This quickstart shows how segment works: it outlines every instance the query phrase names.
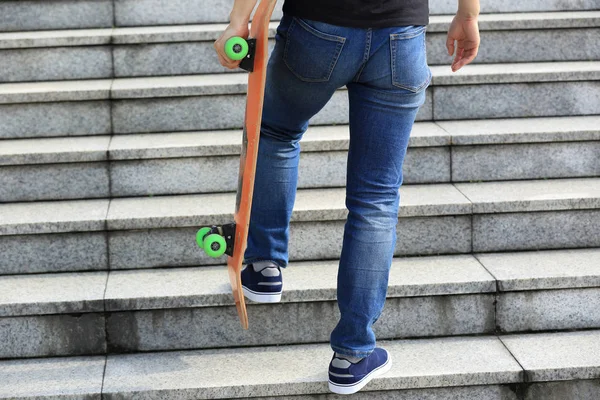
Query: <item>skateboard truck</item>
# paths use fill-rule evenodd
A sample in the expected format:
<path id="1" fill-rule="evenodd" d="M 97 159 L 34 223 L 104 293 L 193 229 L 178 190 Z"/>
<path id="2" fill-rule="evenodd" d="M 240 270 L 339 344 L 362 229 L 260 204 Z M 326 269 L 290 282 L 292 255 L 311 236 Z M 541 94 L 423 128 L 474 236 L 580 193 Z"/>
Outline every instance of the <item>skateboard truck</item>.
<path id="1" fill-rule="evenodd" d="M 256 45 L 256 39 L 247 39 L 246 41 L 248 45 L 248 53 L 243 59 L 241 62 L 239 67 L 249 72 L 253 72 L 254 70 L 254 64 Z"/>
<path id="2" fill-rule="evenodd" d="M 196 241 L 199 247 L 205 251 L 210 257 L 216 258 L 225 254 L 229 256 L 233 256 L 233 252 L 235 239 L 235 232 L 236 224 L 234 223 L 223 225 L 216 225 L 201 227 L 196 236 Z"/>

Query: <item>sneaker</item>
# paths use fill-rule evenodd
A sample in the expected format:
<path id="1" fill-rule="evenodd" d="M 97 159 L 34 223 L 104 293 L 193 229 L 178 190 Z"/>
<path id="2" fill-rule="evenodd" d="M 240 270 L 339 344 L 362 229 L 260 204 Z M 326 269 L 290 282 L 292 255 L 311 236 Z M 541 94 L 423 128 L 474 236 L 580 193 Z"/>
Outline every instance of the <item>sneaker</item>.
<path id="1" fill-rule="evenodd" d="M 352 394 L 357 392 L 373 379 L 386 373 L 391 369 L 392 364 L 390 355 L 385 349 L 377 348 L 370 355 L 355 363 L 334 354 L 333 358 L 329 366 L 329 388 L 333 393 L 340 394 Z"/>
<path id="2" fill-rule="evenodd" d="M 282 291 L 282 276 L 280 268 L 271 262 L 260 262 L 248 265 L 242 270 L 241 275 L 242 285 L 245 297 L 255 302 L 264 303 L 275 303 L 281 301 Z"/>

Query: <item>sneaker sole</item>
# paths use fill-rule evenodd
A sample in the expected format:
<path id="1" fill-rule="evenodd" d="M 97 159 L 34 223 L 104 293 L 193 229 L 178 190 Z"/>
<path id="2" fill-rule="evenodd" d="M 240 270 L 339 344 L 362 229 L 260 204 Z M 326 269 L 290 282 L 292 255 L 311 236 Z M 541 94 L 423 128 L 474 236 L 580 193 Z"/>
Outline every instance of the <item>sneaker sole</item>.
<path id="1" fill-rule="evenodd" d="M 353 384 L 343 385 L 337 384 L 329 380 L 329 390 L 335 394 L 346 395 L 353 394 L 361 390 L 365 386 L 373 379 L 377 377 L 385 374 L 391 370 L 392 364 L 391 357 L 388 352 L 388 360 L 386 363 L 374 370 L 363 378 L 363 379 Z"/>
<path id="2" fill-rule="evenodd" d="M 255 292 L 245 287 L 242 286 L 245 297 L 252 301 L 259 303 L 276 303 L 281 301 L 282 292 L 276 293 L 271 293 L 267 294 Z"/>

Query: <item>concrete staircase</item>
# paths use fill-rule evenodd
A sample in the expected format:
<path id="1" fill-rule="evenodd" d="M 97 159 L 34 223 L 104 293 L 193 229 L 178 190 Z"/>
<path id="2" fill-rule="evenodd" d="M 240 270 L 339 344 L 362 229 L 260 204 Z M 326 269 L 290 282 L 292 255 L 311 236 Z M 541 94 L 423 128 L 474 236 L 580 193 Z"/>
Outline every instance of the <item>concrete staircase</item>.
<path id="1" fill-rule="evenodd" d="M 335 284 L 345 216 L 344 191 L 348 138 L 346 93 L 342 89 L 314 120 L 303 141 L 298 195 L 290 232 L 290 267 L 284 271 L 284 300 L 278 305 L 249 304 L 250 331 L 240 329 L 223 260 L 210 259 L 194 246 L 197 225 L 228 222 L 232 217 L 239 159 L 246 75 L 221 69 L 213 55 L 212 43 L 227 22 L 229 0 L 8 0 L 0 5 L 0 174 L 0 399 L 174 399 L 245 398 L 338 399 L 327 392 L 328 339 L 337 317 Z M 412 136 L 406 162 L 396 249 L 386 307 L 375 328 L 382 345 L 390 350 L 395 364 L 390 374 L 369 384 L 357 399 L 600 400 L 600 3 L 596 0 L 482 1 L 482 48 L 477 63 L 456 74 L 450 73 L 443 43 L 456 1 L 432 0 L 427 54 L 435 76 Z"/>

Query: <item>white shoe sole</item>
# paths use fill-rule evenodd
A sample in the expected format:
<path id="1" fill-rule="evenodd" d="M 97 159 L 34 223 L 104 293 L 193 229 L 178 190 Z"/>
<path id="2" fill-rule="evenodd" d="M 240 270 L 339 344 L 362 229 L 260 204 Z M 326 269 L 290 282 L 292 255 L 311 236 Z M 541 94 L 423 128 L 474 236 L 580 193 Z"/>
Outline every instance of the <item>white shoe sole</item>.
<path id="1" fill-rule="evenodd" d="M 330 391 L 336 394 L 345 395 L 353 394 L 361 390 L 365 386 L 373 379 L 383 375 L 390 371 L 392 364 L 391 357 L 388 352 L 388 361 L 384 364 L 378 368 L 374 370 L 360 381 L 356 383 L 352 384 L 344 385 L 337 384 L 329 381 L 329 387 Z"/>
<path id="2" fill-rule="evenodd" d="M 245 297 L 254 302 L 261 303 L 276 303 L 281 302 L 282 292 L 275 293 L 269 294 L 258 293 L 250 290 L 243 286 L 243 290 Z"/>

